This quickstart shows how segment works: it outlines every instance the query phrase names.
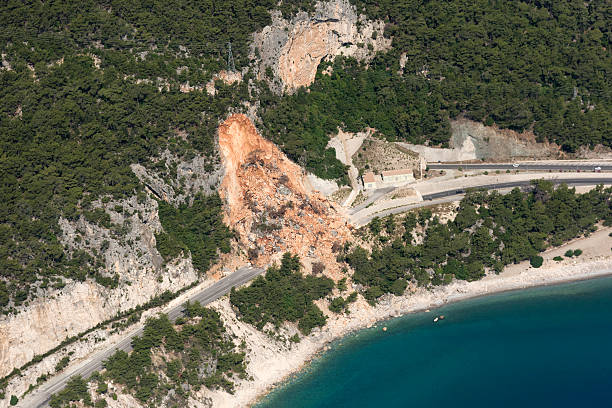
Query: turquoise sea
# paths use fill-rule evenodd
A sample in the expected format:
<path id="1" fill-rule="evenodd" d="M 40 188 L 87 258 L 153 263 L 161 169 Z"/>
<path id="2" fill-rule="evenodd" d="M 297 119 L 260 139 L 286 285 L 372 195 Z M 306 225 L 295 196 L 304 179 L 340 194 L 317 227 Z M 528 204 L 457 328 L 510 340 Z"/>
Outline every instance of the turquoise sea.
<path id="1" fill-rule="evenodd" d="M 612 277 L 506 293 L 455 303 L 428 313 L 421 313 L 390 320 L 337 341 L 305 370 L 274 391 L 259 404 L 258 408 L 356 407 L 612 407 Z M 432 322 L 433 316 L 444 314 L 446 319 L 436 324 Z"/>

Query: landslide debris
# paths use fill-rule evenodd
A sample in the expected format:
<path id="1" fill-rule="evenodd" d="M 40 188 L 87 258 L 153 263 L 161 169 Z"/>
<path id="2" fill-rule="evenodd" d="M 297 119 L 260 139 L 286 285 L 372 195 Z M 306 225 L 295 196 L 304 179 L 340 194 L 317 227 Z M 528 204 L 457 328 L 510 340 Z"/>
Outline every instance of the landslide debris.
<path id="1" fill-rule="evenodd" d="M 346 220 L 335 205 L 316 192 L 311 192 L 305 187 L 303 170 L 289 159 L 271 142 L 261 137 L 253 124 L 244 114 L 234 114 L 219 126 L 219 145 L 226 172 L 219 191 L 226 204 L 225 222 L 237 232 L 239 242 L 247 249 L 248 256 L 254 264 L 263 266 L 274 260 L 278 260 L 284 252 L 297 253 L 305 264 L 322 263 L 326 266 L 324 274 L 336 279 L 340 277 L 339 267 L 335 261 L 335 253 L 352 235 Z"/>

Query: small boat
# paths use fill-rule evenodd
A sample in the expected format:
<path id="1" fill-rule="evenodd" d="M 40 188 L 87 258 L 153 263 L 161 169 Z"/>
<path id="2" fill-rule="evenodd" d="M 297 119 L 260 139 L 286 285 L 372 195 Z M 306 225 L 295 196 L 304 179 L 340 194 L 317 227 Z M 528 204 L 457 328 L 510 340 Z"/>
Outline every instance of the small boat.
<path id="1" fill-rule="evenodd" d="M 436 316 L 433 320 L 434 323 L 438 322 L 439 318 L 437 317 Z"/>
<path id="2" fill-rule="evenodd" d="M 445 319 L 445 316 L 444 315 L 440 315 L 439 319 L 441 320 Z"/>

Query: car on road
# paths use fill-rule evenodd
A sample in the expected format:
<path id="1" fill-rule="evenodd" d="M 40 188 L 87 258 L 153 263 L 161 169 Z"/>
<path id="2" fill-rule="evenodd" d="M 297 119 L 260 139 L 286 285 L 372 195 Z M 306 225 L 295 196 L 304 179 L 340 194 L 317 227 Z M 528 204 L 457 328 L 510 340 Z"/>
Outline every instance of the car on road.
<path id="1" fill-rule="evenodd" d="M 594 171 L 599 172 L 603 169 L 599 166 L 598 166 L 594 168 Z"/>
<path id="2" fill-rule="evenodd" d="M 515 168 L 518 168 L 519 166 L 519 164 L 517 163 L 515 163 L 511 165 Z"/>

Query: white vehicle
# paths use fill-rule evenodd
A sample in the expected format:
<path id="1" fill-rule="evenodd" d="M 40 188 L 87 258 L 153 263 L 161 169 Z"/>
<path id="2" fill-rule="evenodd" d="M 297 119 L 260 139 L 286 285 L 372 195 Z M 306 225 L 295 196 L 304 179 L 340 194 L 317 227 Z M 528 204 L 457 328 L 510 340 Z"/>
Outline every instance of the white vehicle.
<path id="1" fill-rule="evenodd" d="M 599 166 L 597 167 L 595 167 L 594 170 L 599 172 L 599 170 L 600 172 L 602 168 Z"/>
<path id="2" fill-rule="evenodd" d="M 518 163 L 514 163 L 511 165 L 515 168 L 518 168 L 519 166 L 519 164 Z"/>

